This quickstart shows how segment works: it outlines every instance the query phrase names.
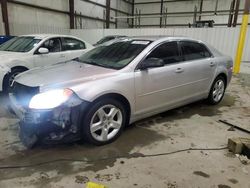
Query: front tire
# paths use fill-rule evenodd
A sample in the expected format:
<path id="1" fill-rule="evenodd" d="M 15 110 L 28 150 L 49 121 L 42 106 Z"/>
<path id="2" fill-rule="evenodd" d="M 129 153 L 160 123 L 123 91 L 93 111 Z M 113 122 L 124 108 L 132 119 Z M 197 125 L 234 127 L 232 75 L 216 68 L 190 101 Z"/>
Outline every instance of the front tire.
<path id="1" fill-rule="evenodd" d="M 127 116 L 126 111 L 123 104 L 120 102 L 116 100 L 108 98 L 104 98 L 94 103 L 90 108 L 83 119 L 82 123 L 83 139 L 88 142 L 95 145 L 104 145 L 112 142 L 116 140 L 121 134 L 125 126 Z"/>
<path id="2" fill-rule="evenodd" d="M 221 102 L 222 98 L 223 99 L 226 87 L 226 82 L 224 77 L 222 76 L 218 76 L 214 81 L 210 90 L 209 96 L 208 99 L 209 104 L 215 105 Z"/>
<path id="3" fill-rule="evenodd" d="M 4 92 L 8 94 L 11 90 L 11 85 L 15 77 L 19 74 L 25 71 L 24 69 L 17 68 L 13 70 L 5 76 L 3 84 L 3 88 Z"/>

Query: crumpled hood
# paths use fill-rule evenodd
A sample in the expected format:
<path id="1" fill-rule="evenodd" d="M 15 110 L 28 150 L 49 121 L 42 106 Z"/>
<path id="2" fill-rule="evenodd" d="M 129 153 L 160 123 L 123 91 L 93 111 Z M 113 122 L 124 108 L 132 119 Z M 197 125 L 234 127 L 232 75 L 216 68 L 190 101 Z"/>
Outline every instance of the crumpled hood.
<path id="1" fill-rule="evenodd" d="M 27 71 L 17 76 L 15 79 L 18 83 L 29 86 L 34 87 L 38 86 L 43 87 L 69 87 L 73 86 L 78 83 L 83 83 L 89 81 L 96 80 L 107 76 L 111 73 L 115 72 L 116 70 L 104 68 L 102 67 L 86 64 L 75 61 L 72 61 L 64 63 L 59 63 L 51 66 L 43 67 L 38 68 Z"/>

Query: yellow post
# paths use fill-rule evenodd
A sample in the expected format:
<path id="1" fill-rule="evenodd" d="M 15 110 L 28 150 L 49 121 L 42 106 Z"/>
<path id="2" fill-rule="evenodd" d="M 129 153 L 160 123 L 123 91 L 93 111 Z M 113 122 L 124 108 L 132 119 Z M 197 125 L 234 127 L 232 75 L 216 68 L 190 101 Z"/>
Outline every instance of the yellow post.
<path id="1" fill-rule="evenodd" d="M 88 182 L 86 186 L 86 188 L 107 188 L 103 185 L 92 182 Z"/>
<path id="2" fill-rule="evenodd" d="M 240 68 L 244 47 L 246 35 L 247 30 L 248 26 L 249 11 L 250 5 L 250 0 L 245 0 L 245 5 L 244 12 L 242 20 L 242 22 L 241 26 L 239 39 L 237 51 L 235 59 L 235 63 L 233 72 L 236 74 L 238 74 L 240 70 Z"/>

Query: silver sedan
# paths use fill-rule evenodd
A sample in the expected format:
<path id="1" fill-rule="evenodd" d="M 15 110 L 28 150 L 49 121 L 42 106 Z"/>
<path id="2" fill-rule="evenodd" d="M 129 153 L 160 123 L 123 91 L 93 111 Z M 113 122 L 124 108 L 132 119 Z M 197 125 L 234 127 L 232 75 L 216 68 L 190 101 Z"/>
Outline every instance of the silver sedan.
<path id="1" fill-rule="evenodd" d="M 117 139 L 126 125 L 155 114 L 200 100 L 206 99 L 211 104 L 216 105 L 222 100 L 225 90 L 231 79 L 233 62 L 231 58 L 223 55 L 212 47 L 200 41 L 182 37 L 166 37 L 162 38 L 125 38 L 109 42 L 91 50 L 77 59 L 48 67 L 33 69 L 17 76 L 12 85 L 10 96 L 12 108 L 20 119 L 20 138 L 27 147 L 32 147 L 39 141 L 44 143 L 73 141 L 83 139 L 90 143 L 97 145 L 107 144 Z"/>

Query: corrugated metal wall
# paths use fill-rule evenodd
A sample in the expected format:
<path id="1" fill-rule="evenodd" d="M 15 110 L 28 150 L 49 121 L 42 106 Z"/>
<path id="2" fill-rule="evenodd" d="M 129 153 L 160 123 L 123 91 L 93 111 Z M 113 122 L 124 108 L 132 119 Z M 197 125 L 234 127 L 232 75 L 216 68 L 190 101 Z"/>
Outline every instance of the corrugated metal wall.
<path id="1" fill-rule="evenodd" d="M 50 11 L 42 10 L 36 8 L 32 8 L 28 6 L 17 4 L 10 1 L 8 4 L 8 12 L 10 28 L 10 33 L 13 35 L 17 35 L 35 33 L 56 33 L 69 34 L 69 17 L 67 14 Z M 104 28 L 105 23 L 105 19 L 104 14 L 106 4 L 106 0 L 99 0 L 91 1 L 100 4 L 103 6 L 99 6 L 92 3 L 80 0 L 75 0 L 75 11 L 80 14 L 94 18 L 104 19 L 103 21 L 99 20 L 95 20 L 87 18 L 83 18 L 77 17 L 75 20 L 77 23 L 75 28 L 90 29 Z M 61 11 L 68 12 L 69 10 L 69 5 L 68 1 L 64 0 L 45 0 L 41 1 L 35 0 L 19 0 L 16 2 L 23 2 L 30 5 L 34 5 L 51 8 Z M 125 16 L 125 13 L 115 13 L 115 9 L 131 14 L 132 6 L 129 4 L 121 0 L 111 0 L 111 8 L 110 15 L 111 19 L 110 28 L 115 28 L 115 19 L 112 17 L 119 16 Z M 127 28 L 128 24 L 127 20 L 120 20 L 116 25 L 120 28 Z M 2 20 L 0 14 L 0 21 Z"/>
<path id="2" fill-rule="evenodd" d="M 38 25 L 30 24 L 11 23 L 9 24 L 11 33 L 13 35 L 19 36 L 18 35 L 32 34 L 41 33 L 63 34 L 70 34 L 70 29 L 66 29 L 61 27 L 52 26 L 44 25 L 36 24 Z"/>
<path id="3" fill-rule="evenodd" d="M 181 1 L 164 1 L 163 3 L 164 11 L 165 11 L 167 7 L 167 13 L 186 12 L 190 12 L 185 14 L 179 15 L 168 15 L 167 18 L 167 24 L 184 24 L 193 23 L 194 15 L 194 13 L 189 13 L 194 11 L 195 5 L 197 8 L 199 12 L 200 4 L 201 0 L 195 0 L 191 1 L 185 1 L 187 2 Z M 209 13 L 203 13 L 201 19 L 202 20 L 214 20 L 215 24 L 228 24 L 229 12 L 217 12 L 215 15 L 216 4 L 216 0 L 204 0 L 203 3 L 203 11 L 213 11 Z M 136 9 L 140 10 L 142 15 L 144 14 L 159 13 L 161 9 L 161 1 L 157 0 L 151 0 L 151 1 L 156 3 L 150 4 L 136 4 L 135 7 L 135 11 Z M 159 16 L 158 18 L 141 18 L 141 25 L 148 25 L 147 27 L 150 25 L 159 25 L 160 21 L 160 20 Z M 217 9 L 218 11 L 223 10 L 230 10 L 231 0 L 219 0 L 218 2 Z M 240 9 L 244 9 L 244 1 L 242 0 L 240 2 Z M 144 0 L 136 0 L 135 3 L 146 2 L 148 2 Z M 238 23 L 241 23 L 242 18 L 240 14 L 238 18 Z M 197 14 L 197 21 L 199 16 Z"/>
<path id="4" fill-rule="evenodd" d="M 174 28 L 162 29 L 158 28 L 152 29 L 151 28 L 145 29 L 101 29 L 95 30 L 97 29 L 89 30 L 71 30 L 70 33 L 92 43 L 94 43 L 104 36 L 117 34 L 131 36 L 162 36 L 166 35 L 177 36 L 186 36 L 205 41 L 213 46 L 223 53 L 230 56 L 234 58 L 236 52 L 239 34 L 240 29 L 239 27 L 235 28 L 220 27 L 216 28 Z M 250 48 L 250 26 L 248 29 L 247 39 L 245 45 L 245 49 L 243 57 L 243 61 L 250 61 L 250 54 L 248 51 Z"/>
<path id="5" fill-rule="evenodd" d="M 17 35 L 35 33 L 61 33 L 68 34 L 67 27 L 69 30 L 69 16 L 65 14 L 42 10 L 21 5 L 13 3 L 8 2 L 8 13 L 10 28 L 10 33 L 13 35 Z M 41 1 L 33 0 L 20 0 L 17 2 L 22 2 L 34 5 L 42 6 L 52 8 L 63 11 L 68 11 L 68 2 L 64 0 L 45 0 Z"/>

